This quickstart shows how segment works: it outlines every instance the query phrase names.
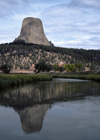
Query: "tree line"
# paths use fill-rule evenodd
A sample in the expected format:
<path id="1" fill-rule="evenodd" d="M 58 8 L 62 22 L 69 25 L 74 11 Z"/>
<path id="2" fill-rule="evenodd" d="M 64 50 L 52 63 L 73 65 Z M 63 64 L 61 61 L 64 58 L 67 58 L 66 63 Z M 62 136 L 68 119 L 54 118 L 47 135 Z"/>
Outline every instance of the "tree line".
<path id="1" fill-rule="evenodd" d="M 57 55 L 59 60 L 61 61 L 65 61 L 66 65 L 63 67 L 59 67 L 59 70 L 62 71 L 64 70 L 62 69 L 66 69 L 66 71 L 74 71 L 75 69 L 78 70 L 78 66 L 75 65 L 79 63 L 82 64 L 82 68 L 83 70 L 85 66 L 90 68 L 92 70 L 98 67 L 99 69 L 100 63 L 100 50 L 90 50 L 80 49 L 64 48 L 60 47 L 48 46 L 33 44 L 13 43 L 9 43 L 4 44 L 0 44 L 0 66 L 6 64 L 8 68 L 8 65 L 11 65 L 10 67 L 12 68 L 12 65 L 16 65 L 14 66 L 17 67 L 15 68 L 20 67 L 20 69 L 29 69 L 29 67 L 33 64 L 38 64 L 38 62 L 43 61 L 44 61 L 49 65 L 48 68 L 54 65 L 53 63 L 55 63 L 56 66 L 57 64 L 55 61 L 55 56 L 51 55 L 50 57 L 47 57 L 47 53 L 45 52 L 50 52 L 51 54 L 55 53 L 55 55 Z M 23 65 L 21 64 L 23 57 L 27 59 L 28 56 L 29 58 L 30 59 L 26 61 L 28 62 L 23 61 Z M 40 59 L 37 63 L 39 52 L 41 49 Z M 4 60 L 9 59 L 9 63 Z M 51 62 L 53 64 L 50 66 Z M 43 65 L 45 64 L 43 63 L 42 63 Z M 31 54 L 30 56 L 28 55 Z"/>

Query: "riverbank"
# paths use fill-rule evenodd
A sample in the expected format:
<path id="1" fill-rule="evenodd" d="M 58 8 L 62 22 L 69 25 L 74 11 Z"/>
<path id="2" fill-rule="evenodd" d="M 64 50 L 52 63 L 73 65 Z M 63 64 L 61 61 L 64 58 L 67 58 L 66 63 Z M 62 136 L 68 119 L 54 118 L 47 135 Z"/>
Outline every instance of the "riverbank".
<path id="1" fill-rule="evenodd" d="M 33 82 L 46 81 L 51 81 L 52 80 L 52 76 L 48 75 L 37 75 L 39 74 L 33 75 L 19 74 L 0 74 L 0 88 L 3 88 L 11 86 L 20 84 L 25 83 Z"/>
<path id="2" fill-rule="evenodd" d="M 68 78 L 79 79 L 88 80 L 92 80 L 100 82 L 100 75 L 92 74 L 90 75 L 53 75 L 53 78 Z"/>
<path id="3" fill-rule="evenodd" d="M 88 80 L 92 80 L 100 82 L 100 75 L 95 74 L 87 75 L 55 75 L 39 74 L 33 74 L 35 75 L 31 74 L 0 74 L 0 88 L 3 88 L 15 85 L 18 85 L 24 83 L 36 82 L 43 81 L 51 81 L 53 77 L 54 78 L 66 78 L 79 79 Z"/>

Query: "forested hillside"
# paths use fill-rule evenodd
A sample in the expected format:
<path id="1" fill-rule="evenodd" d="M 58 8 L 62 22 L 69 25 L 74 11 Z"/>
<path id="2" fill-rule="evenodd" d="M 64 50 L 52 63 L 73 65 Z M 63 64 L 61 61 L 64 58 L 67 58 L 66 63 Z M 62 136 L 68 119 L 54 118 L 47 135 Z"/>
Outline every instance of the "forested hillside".
<path id="1" fill-rule="evenodd" d="M 29 69 L 32 65 L 44 60 L 47 63 L 52 65 L 57 64 L 72 64 L 81 63 L 85 66 L 89 67 L 96 66 L 100 66 L 100 50 L 88 50 L 80 49 L 64 48 L 51 46 L 47 46 L 32 44 L 15 44 L 11 43 L 9 44 L 1 44 L 0 47 L 0 65 L 5 64 L 3 63 L 8 63 L 12 65 L 12 67 L 16 67 L 14 68 L 20 67 L 20 69 Z"/>

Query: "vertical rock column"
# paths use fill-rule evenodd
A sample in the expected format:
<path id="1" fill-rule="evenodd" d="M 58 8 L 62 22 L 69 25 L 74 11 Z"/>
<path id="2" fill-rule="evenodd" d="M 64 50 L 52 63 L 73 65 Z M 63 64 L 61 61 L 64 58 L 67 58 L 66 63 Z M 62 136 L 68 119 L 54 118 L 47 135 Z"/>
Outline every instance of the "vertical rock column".
<path id="1" fill-rule="evenodd" d="M 14 40 L 14 42 L 18 42 L 23 41 L 26 43 L 29 43 L 38 44 L 50 46 L 50 43 L 47 39 L 44 33 L 42 22 L 40 19 L 36 18 L 35 18 L 27 17 L 29 18 L 25 18 L 23 21 L 21 31 L 19 37 Z"/>

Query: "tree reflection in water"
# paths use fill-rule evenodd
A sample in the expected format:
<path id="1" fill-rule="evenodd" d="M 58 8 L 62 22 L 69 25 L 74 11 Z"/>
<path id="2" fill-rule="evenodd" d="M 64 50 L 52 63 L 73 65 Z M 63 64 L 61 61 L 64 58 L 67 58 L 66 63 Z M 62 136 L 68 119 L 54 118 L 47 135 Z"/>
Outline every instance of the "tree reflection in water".
<path id="1" fill-rule="evenodd" d="M 85 96 L 96 96 L 100 94 L 100 84 L 95 82 L 90 81 L 76 80 L 77 81 L 71 80 L 71 81 L 66 79 L 66 80 L 62 81 L 64 80 L 55 79 L 51 82 L 43 82 L 35 84 L 23 85 L 21 85 L 21 86 L 3 90 L 1 90 L 0 99 L 0 104 L 5 106 L 9 106 L 13 107 L 20 116 L 22 127 L 25 133 L 31 133 L 36 132 L 41 130 L 45 114 L 50 106 L 50 105 L 56 101 L 63 101 L 77 99 L 84 99 Z"/>

